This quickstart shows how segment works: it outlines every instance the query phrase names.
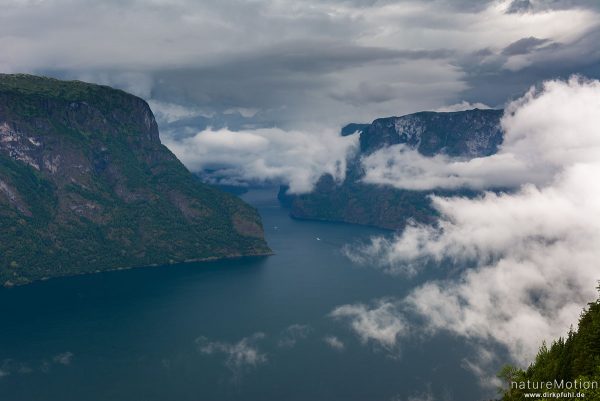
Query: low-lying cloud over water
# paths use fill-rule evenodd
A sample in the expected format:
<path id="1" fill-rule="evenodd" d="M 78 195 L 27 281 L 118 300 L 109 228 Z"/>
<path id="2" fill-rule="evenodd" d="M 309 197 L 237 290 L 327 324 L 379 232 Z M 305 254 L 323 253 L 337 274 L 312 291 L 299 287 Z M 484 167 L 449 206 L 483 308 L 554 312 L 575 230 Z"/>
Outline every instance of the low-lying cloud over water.
<path id="1" fill-rule="evenodd" d="M 232 372 L 232 381 L 239 382 L 244 372 L 267 362 L 267 355 L 259 349 L 258 343 L 267 336 L 262 332 L 258 332 L 233 343 L 221 341 L 212 341 L 203 336 L 196 338 L 195 343 L 199 353 L 205 355 L 222 355 L 224 358 L 224 365 Z"/>
<path id="2" fill-rule="evenodd" d="M 376 152 L 364 158 L 363 163 L 366 173 L 364 181 L 368 183 L 389 185 L 397 188 L 423 190 L 438 188 L 469 187 L 479 189 L 498 187 L 513 187 L 528 183 L 545 186 L 567 167 L 577 163 L 597 162 L 600 137 L 594 127 L 599 119 L 597 110 L 600 85 L 598 81 L 586 81 L 582 78 L 574 77 L 567 82 L 559 81 L 546 81 L 540 89 L 533 88 L 524 96 L 508 105 L 501 123 L 504 133 L 503 143 L 495 155 L 467 160 L 453 159 L 443 155 L 426 157 L 403 145 L 395 145 Z"/>
<path id="3" fill-rule="evenodd" d="M 379 300 L 374 305 L 370 306 L 362 304 L 344 305 L 336 308 L 330 313 L 330 317 L 335 319 L 348 321 L 352 330 L 356 333 L 363 344 L 372 343 L 381 346 L 390 351 L 394 350 L 397 344 L 398 337 L 407 334 L 409 327 L 402 314 L 398 311 L 396 303 L 391 300 Z M 335 348 L 337 342 L 330 339 L 328 343 Z"/>
<path id="4" fill-rule="evenodd" d="M 71 365 L 74 357 L 74 353 L 67 351 L 55 355 L 50 358 L 34 361 L 19 361 L 8 358 L 6 359 L 0 360 L 0 379 L 13 375 L 23 375 L 32 374 L 37 372 L 48 373 L 54 368 L 58 366 L 66 367 Z"/>
<path id="5" fill-rule="evenodd" d="M 234 132 L 227 129 L 214 130 L 209 128 L 193 136 L 178 140 L 166 140 L 165 144 L 173 151 L 184 164 L 193 171 L 201 171 L 207 169 L 219 169 L 215 174 L 220 183 L 237 185 L 249 182 L 277 182 L 289 185 L 289 193 L 310 192 L 322 174 L 330 174 L 338 181 L 344 181 L 346 170 L 346 160 L 356 149 L 358 139 L 356 135 L 341 137 L 338 132 L 331 130 L 299 131 L 286 131 L 276 128 L 267 128 Z"/>
<path id="6" fill-rule="evenodd" d="M 498 176 L 507 175 L 515 191 L 504 193 L 487 192 L 474 199 L 459 197 L 432 197 L 433 204 L 440 216 L 435 225 L 413 225 L 392 238 L 375 237 L 367 244 L 346 251 L 351 259 L 381 268 L 387 273 L 405 276 L 418 273 L 431 261 L 438 263 L 439 268 L 470 265 L 446 279 L 431 281 L 414 289 L 407 297 L 390 301 L 386 310 L 395 311 L 400 322 L 406 314 L 417 314 L 425 320 L 421 332 L 433 334 L 442 331 L 465 337 L 481 347 L 479 361 L 469 362 L 474 371 L 494 360 L 485 349 L 491 344 L 499 344 L 505 347 L 516 362 L 524 364 L 532 360 L 543 340 L 550 341 L 566 334 L 570 326 L 575 324 L 583 307 L 597 296 L 595 288 L 600 275 L 600 179 L 600 82 L 575 77 L 567 81 L 549 81 L 509 105 L 502 123 L 507 139 L 498 155 L 478 159 L 476 165 L 437 157 L 423 165 L 423 175 L 390 177 L 388 184 L 401 188 L 413 188 L 412 182 L 423 178 L 427 183 L 426 188 L 445 187 L 442 182 L 449 170 L 461 183 L 477 182 L 480 188 L 498 186 Z M 340 306 L 332 312 L 346 311 L 352 328 L 363 338 L 380 338 L 388 346 L 412 330 L 390 332 L 390 326 L 370 318 L 381 310 L 381 303 L 368 308 L 361 304 Z M 386 317 L 385 322 L 394 322 L 394 317 Z M 463 163 L 460 170 L 455 163 Z"/>

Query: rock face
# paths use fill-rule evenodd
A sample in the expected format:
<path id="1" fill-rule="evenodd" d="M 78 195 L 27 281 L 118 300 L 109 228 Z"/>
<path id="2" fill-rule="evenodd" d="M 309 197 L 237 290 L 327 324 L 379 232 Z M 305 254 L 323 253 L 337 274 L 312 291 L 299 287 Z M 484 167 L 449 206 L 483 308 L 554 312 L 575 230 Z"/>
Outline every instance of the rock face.
<path id="1" fill-rule="evenodd" d="M 27 283 L 37 279 L 121 268 L 270 253 L 263 236 L 260 218 L 255 210 L 237 198 L 199 182 L 160 141 L 157 125 L 149 106 L 142 99 L 112 88 L 74 81 L 69 82 L 26 75 L 0 75 L 0 283 L 7 285 Z"/>
<path id="2" fill-rule="evenodd" d="M 346 222 L 374 226 L 391 229 L 402 229 L 409 219 L 424 222 L 431 222 L 436 217 L 435 212 L 430 206 L 428 195 L 434 193 L 441 195 L 457 194 L 457 191 L 419 191 L 401 190 L 383 186 L 362 183 L 361 179 L 364 175 L 360 160 L 364 156 L 386 147 L 397 144 L 405 144 L 427 157 L 443 153 L 452 157 L 471 158 L 490 155 L 495 153 L 502 141 L 500 122 L 503 110 L 473 110 L 446 113 L 422 112 L 404 116 L 377 119 L 370 124 L 350 124 L 342 129 L 342 135 L 349 135 L 355 132 L 359 135 L 360 150 L 357 156 L 349 162 L 345 181 L 341 184 L 336 184 L 331 176 L 327 175 L 322 176 L 312 193 L 301 195 L 287 195 L 285 186 L 280 189 L 279 199 L 291 207 L 291 215 L 296 218 Z M 461 190 L 460 194 L 473 195 L 473 191 Z"/>

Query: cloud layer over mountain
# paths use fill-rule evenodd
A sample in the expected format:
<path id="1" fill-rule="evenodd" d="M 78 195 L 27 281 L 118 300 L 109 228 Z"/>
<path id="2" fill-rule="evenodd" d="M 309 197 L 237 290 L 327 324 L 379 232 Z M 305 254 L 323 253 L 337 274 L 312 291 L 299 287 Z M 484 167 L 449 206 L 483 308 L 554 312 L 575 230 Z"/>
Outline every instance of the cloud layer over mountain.
<path id="1" fill-rule="evenodd" d="M 486 176 L 488 170 L 476 171 L 482 185 L 498 185 L 496 168 L 501 172 L 504 164 L 498 164 L 498 158 L 512 152 L 519 173 L 513 177 L 513 184 L 523 184 L 513 192 L 499 194 L 490 192 L 473 199 L 458 197 L 433 197 L 432 201 L 441 216 L 435 226 L 414 225 L 392 238 L 375 238 L 363 247 L 347 250 L 348 255 L 355 260 L 381 268 L 385 273 L 405 275 L 417 274 L 432 261 L 440 268 L 448 268 L 450 278 L 429 282 L 414 289 L 408 297 L 394 300 L 399 320 L 407 313 L 420 315 L 424 320 L 424 331 L 430 333 L 444 331 L 468 338 L 474 344 L 481 344 L 483 352 L 491 343 L 505 346 L 515 360 L 522 363 L 531 360 L 542 340 L 550 340 L 566 334 L 570 325 L 575 324 L 582 308 L 596 297 L 595 285 L 599 277 L 600 233 L 600 177 L 600 82 L 573 78 L 567 82 L 550 81 L 511 104 L 503 121 L 507 139 L 502 154 L 480 160 L 481 165 L 495 165 L 493 176 Z M 356 314 L 351 326 L 363 336 L 378 337 L 371 332 L 379 327 L 370 324 L 368 331 L 360 325 L 381 308 L 377 307 Z M 439 172 L 453 169 L 453 161 L 438 158 Z M 348 305 L 337 309 L 360 311 L 363 306 Z M 402 332 L 394 340 L 400 341 Z"/>
<path id="2" fill-rule="evenodd" d="M 600 6 L 595 2 L 572 0 L 487 0 L 483 1 L 415 0 L 310 0 L 306 1 L 280 0 L 140 1 L 4 0 L 0 17 L 0 72 L 26 72 L 114 85 L 149 100 L 158 118 L 162 137 L 179 155 L 184 144 L 177 141 L 208 129 L 242 131 L 243 136 L 258 128 L 280 128 L 282 133 L 290 131 L 338 131 L 343 124 L 424 110 L 453 109 L 471 104 L 497 106 L 521 95 L 530 85 L 545 79 L 580 74 L 600 79 Z M 212 163 L 201 148 L 195 157 L 187 150 L 185 160 L 193 170 Z M 287 167 L 284 160 L 273 163 L 288 171 L 283 181 L 298 182 L 296 159 Z M 267 167 L 260 179 L 269 179 L 280 174 Z M 442 161 L 429 167 L 434 170 L 447 163 Z M 473 185 L 482 185 L 476 176 L 470 179 Z M 453 165 L 459 174 L 468 167 Z M 306 158 L 311 160 L 314 147 L 309 148 Z M 235 149 L 234 159 L 242 153 Z M 260 137 L 265 132 L 251 132 Z"/>
<path id="3" fill-rule="evenodd" d="M 207 169 L 219 169 L 212 177 L 223 184 L 242 184 L 246 182 L 257 182 L 274 181 L 288 184 L 290 193 L 309 192 L 320 176 L 326 173 L 331 174 L 336 180 L 341 181 L 345 178 L 347 157 L 356 149 L 358 136 L 341 137 L 336 131 L 285 131 L 275 128 L 267 128 L 232 132 L 227 129 L 213 130 L 209 128 L 193 136 L 178 140 L 166 140 L 165 143 L 187 167 L 195 171 Z"/>
<path id="4" fill-rule="evenodd" d="M 364 158 L 363 163 L 366 173 L 364 182 L 388 185 L 405 189 L 420 189 L 469 187 L 477 189 L 497 187 L 513 187 L 528 183 L 543 185 L 552 180 L 558 172 L 573 164 L 595 162 L 599 155 L 600 138 L 594 126 L 598 121 L 598 115 L 600 83 L 596 81 L 587 81 L 582 78 L 572 77 L 568 82 L 558 81 L 547 81 L 538 89 L 532 88 L 521 98 L 508 105 L 501 123 L 504 133 L 503 144 L 495 155 L 468 160 L 452 159 L 444 155 L 425 157 L 404 145 L 397 145 L 385 148 Z"/>

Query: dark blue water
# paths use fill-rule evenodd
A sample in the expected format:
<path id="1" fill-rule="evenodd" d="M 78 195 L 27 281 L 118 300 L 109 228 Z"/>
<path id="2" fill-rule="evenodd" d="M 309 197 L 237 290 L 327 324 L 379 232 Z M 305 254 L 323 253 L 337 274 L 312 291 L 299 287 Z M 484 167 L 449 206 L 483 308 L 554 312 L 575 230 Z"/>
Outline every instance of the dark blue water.
<path id="1" fill-rule="evenodd" d="M 460 340 L 449 336 L 412 336 L 390 351 L 371 343 L 363 344 L 347 324 L 327 316 L 337 306 L 391 296 L 400 297 L 428 276 L 413 279 L 391 278 L 376 271 L 352 265 L 340 252 L 341 245 L 382 233 L 376 229 L 347 225 L 292 220 L 278 204 L 272 190 L 251 191 L 245 198 L 260 209 L 269 243 L 276 255 L 266 258 L 147 268 L 51 280 L 13 289 L 0 289 L 0 401 L 139 400 L 274 400 L 403 400 L 425 394 L 438 399 L 477 400 L 490 395 L 480 388 L 476 377 L 463 367 L 463 360 L 473 350 Z M 333 335 L 345 344 L 342 350 L 335 350 L 322 339 Z"/>

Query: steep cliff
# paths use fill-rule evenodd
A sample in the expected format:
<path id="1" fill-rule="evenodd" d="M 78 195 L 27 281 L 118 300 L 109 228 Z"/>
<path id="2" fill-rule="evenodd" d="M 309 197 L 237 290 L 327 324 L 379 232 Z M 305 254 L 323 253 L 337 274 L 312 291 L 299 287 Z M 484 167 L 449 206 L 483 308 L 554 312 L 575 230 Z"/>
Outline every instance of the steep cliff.
<path id="1" fill-rule="evenodd" d="M 427 157 L 442 153 L 453 157 L 470 158 L 489 155 L 495 153 L 502 141 L 502 133 L 500 125 L 502 110 L 474 110 L 447 113 L 423 112 L 403 116 L 377 119 L 370 124 L 350 124 L 342 129 L 341 135 L 359 135 L 360 151 L 348 164 L 345 181 L 341 184 L 336 184 L 330 175 L 322 175 L 313 192 L 301 195 L 287 195 L 285 186 L 280 189 L 279 199 L 291 208 L 291 215 L 296 218 L 344 222 L 375 226 L 391 229 L 401 229 L 409 219 L 424 222 L 434 221 L 435 212 L 430 206 L 428 195 L 434 193 L 442 195 L 456 194 L 473 195 L 473 191 L 462 189 L 458 191 L 419 191 L 401 190 L 378 185 L 366 184 L 361 181 L 364 175 L 361 163 L 361 158 L 383 148 L 397 144 L 405 144 Z"/>
<path id="2" fill-rule="evenodd" d="M 255 210 L 237 198 L 199 182 L 160 141 L 157 125 L 149 106 L 142 99 L 112 88 L 75 81 L 63 81 L 26 75 L 0 75 L 0 284 L 9 285 L 26 283 L 37 279 L 120 268 L 249 255 L 262 255 L 271 253 L 264 240 L 260 218 Z"/>

